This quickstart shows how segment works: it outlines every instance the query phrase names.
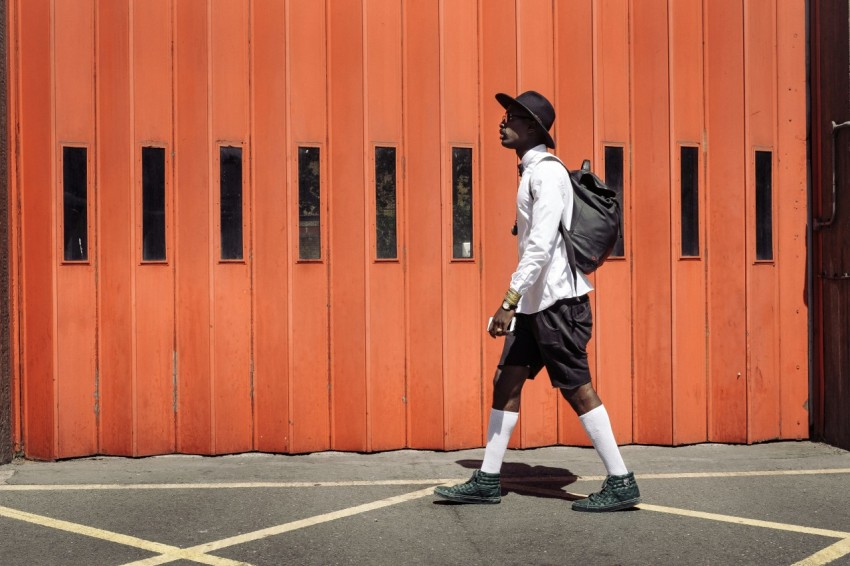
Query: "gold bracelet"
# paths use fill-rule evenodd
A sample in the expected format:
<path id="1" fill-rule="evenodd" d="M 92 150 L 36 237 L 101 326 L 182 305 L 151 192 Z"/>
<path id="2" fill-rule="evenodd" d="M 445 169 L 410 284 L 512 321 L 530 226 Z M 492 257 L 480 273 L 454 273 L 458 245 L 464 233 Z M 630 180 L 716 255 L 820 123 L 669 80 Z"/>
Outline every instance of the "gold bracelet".
<path id="1" fill-rule="evenodd" d="M 511 305 L 516 306 L 520 300 L 521 296 L 518 292 L 514 290 L 509 288 L 505 295 L 505 301 Z"/>

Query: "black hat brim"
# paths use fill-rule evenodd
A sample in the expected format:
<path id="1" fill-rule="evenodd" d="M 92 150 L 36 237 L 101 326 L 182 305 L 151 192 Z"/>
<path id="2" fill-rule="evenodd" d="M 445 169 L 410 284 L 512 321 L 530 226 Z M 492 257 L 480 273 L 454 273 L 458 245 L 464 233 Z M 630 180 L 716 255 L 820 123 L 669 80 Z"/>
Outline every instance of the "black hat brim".
<path id="1" fill-rule="evenodd" d="M 555 144 L 554 140 L 547 129 L 541 121 L 539 117 L 525 105 L 521 102 L 507 94 L 503 93 L 497 93 L 495 97 L 502 107 L 506 110 L 511 106 L 518 106 L 524 109 L 535 121 L 539 126 L 545 138 L 545 145 L 550 148 L 555 149 Z"/>

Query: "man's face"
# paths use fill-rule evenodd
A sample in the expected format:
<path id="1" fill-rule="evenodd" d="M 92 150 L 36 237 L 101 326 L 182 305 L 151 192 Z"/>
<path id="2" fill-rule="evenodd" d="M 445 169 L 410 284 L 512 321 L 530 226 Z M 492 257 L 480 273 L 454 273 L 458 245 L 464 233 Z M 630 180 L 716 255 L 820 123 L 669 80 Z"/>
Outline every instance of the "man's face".
<path id="1" fill-rule="evenodd" d="M 534 120 L 525 110 L 517 106 L 511 106 L 507 110 L 500 124 L 500 138 L 502 146 L 506 148 L 513 149 L 524 147 L 528 145 L 530 137 L 533 133 Z"/>

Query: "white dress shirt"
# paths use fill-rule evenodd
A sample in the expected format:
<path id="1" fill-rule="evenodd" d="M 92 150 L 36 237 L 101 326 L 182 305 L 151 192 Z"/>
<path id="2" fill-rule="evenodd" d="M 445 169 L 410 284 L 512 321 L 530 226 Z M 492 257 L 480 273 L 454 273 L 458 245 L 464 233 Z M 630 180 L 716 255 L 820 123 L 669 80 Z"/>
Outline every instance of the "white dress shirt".
<path id="1" fill-rule="evenodd" d="M 566 245 L 558 227 L 561 221 L 569 229 L 571 225 L 574 194 L 568 173 L 563 165 L 552 159 L 541 161 L 547 154 L 545 145 L 541 144 L 527 151 L 520 160 L 523 170 L 517 193 L 517 234 L 519 263 L 511 279 L 510 287 L 522 295 L 516 312 L 530 314 L 544 310 L 560 299 L 581 296 L 594 289 L 583 272 L 577 269 L 577 285 L 574 289 L 572 273 L 567 258 Z"/>

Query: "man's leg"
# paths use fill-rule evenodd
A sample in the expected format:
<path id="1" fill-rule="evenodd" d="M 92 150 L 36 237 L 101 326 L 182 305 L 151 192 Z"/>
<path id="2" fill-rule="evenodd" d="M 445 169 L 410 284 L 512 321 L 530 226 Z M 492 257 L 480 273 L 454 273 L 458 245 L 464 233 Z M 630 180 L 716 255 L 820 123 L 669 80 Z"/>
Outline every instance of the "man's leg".
<path id="1" fill-rule="evenodd" d="M 589 383 L 571 390 L 567 389 L 561 389 L 561 393 L 575 411 L 594 447 L 602 460 L 608 475 L 616 476 L 623 475 L 628 473 L 614 436 L 609 417 L 605 408 L 591 384 Z"/>
<path id="2" fill-rule="evenodd" d="M 497 370 L 494 379 L 493 402 L 488 425 L 487 443 L 481 469 L 475 472 L 470 480 L 462 484 L 450 487 L 435 487 L 435 494 L 453 501 L 469 503 L 499 503 L 501 498 L 500 471 L 510 437 L 517 422 L 522 388 L 529 375 L 529 368 L 521 366 L 504 366 Z"/>
<path id="3" fill-rule="evenodd" d="M 481 467 L 481 471 L 492 474 L 499 474 L 506 449 L 518 419 L 522 388 L 529 374 L 529 368 L 521 366 L 505 366 L 497 370 L 494 378 L 493 401 L 488 426 L 487 440 L 484 459 Z"/>
<path id="4" fill-rule="evenodd" d="M 574 502 L 572 508 L 581 511 L 613 511 L 631 507 L 638 503 L 640 494 L 633 475 L 626 467 L 615 439 L 607 411 L 590 383 L 571 389 L 561 389 L 561 393 L 575 411 L 594 447 L 602 460 L 607 472 L 607 477 L 600 492 L 592 494 L 589 498 Z"/>

